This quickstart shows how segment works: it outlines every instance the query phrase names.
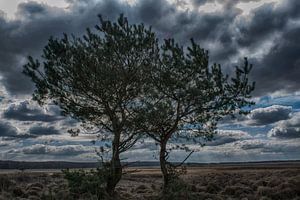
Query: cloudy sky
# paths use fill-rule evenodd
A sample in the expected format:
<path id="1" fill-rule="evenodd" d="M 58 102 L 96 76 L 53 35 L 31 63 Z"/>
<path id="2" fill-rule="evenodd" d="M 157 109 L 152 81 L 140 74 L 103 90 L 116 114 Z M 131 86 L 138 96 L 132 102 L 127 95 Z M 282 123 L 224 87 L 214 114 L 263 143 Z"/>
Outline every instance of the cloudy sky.
<path id="1" fill-rule="evenodd" d="M 98 23 L 97 14 L 102 14 L 105 18 L 114 19 L 121 13 L 125 14 L 133 24 L 142 22 L 147 25 L 151 25 L 161 39 L 172 37 L 176 39 L 184 46 L 192 37 L 210 52 L 211 63 L 220 63 L 228 72 L 246 56 L 255 65 L 251 78 L 257 85 L 253 98 L 256 103 L 250 115 L 233 120 L 224 120 L 219 126 L 218 134 L 215 139 L 202 148 L 195 144 L 188 144 L 189 148 L 196 151 L 190 158 L 190 162 L 212 162 L 278 160 L 300 159 L 300 11 L 300 0 L 294 0 L 36 0 L 32 1 L 20 0 L 0 0 L 0 159 L 11 160 L 53 160 L 92 161 L 96 159 L 94 151 L 100 143 L 90 143 L 96 136 L 86 134 L 75 137 L 70 137 L 66 130 L 79 125 L 74 120 L 60 116 L 60 110 L 51 104 L 42 108 L 30 100 L 34 88 L 30 80 L 20 73 L 28 55 L 39 56 L 48 39 L 52 35 L 60 38 L 63 32 L 70 33 L 80 36 L 87 27 L 93 27 Z M 144 140 L 122 156 L 130 161 L 139 160 L 157 160 L 157 148 L 151 140 Z M 185 156 L 186 152 L 178 150 L 172 152 L 171 158 L 179 160 Z"/>

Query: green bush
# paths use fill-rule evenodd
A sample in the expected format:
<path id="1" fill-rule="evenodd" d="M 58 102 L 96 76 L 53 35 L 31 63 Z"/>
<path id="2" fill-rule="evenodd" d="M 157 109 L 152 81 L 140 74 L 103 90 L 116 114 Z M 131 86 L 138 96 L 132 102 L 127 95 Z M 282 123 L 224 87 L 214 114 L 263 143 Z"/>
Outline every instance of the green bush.
<path id="1" fill-rule="evenodd" d="M 193 188 L 187 183 L 182 179 L 179 177 L 186 174 L 187 170 L 185 166 L 177 166 L 170 163 L 168 163 L 167 166 L 169 181 L 167 187 L 166 184 L 162 191 L 160 191 L 160 194 L 151 196 L 147 199 L 152 200 L 173 200 L 190 199 L 192 200 L 197 199 L 192 193 Z"/>
<path id="2" fill-rule="evenodd" d="M 105 189 L 108 171 L 107 172 L 108 168 L 104 166 L 100 168 L 89 170 L 85 170 L 81 169 L 77 170 L 71 170 L 67 169 L 62 171 L 64 175 L 64 178 L 68 181 L 68 185 L 71 199 L 78 199 L 78 197 L 85 197 L 89 199 L 95 199 L 99 200 L 107 198 L 106 197 Z"/>
<path id="3" fill-rule="evenodd" d="M 1 175 L 0 178 L 0 192 L 3 191 L 7 190 L 12 184 L 12 183 L 7 175 Z"/>

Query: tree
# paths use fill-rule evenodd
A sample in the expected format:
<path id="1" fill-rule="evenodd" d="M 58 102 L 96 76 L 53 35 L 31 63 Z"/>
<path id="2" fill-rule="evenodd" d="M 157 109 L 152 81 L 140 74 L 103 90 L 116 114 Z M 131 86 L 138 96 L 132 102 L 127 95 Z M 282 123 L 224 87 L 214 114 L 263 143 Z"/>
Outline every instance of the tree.
<path id="1" fill-rule="evenodd" d="M 122 168 L 120 158 L 120 154 L 132 147 L 139 137 L 139 132 L 136 128 L 136 114 L 138 110 L 140 99 L 143 95 L 143 86 L 145 82 L 144 74 L 145 70 L 152 62 L 157 54 L 157 40 L 150 28 L 146 29 L 143 24 L 135 25 L 129 25 L 126 18 L 121 15 L 116 22 L 106 21 L 99 15 L 100 25 L 95 28 L 100 32 L 94 33 L 89 28 L 82 38 L 71 36 L 71 37 L 66 34 L 61 39 L 51 37 L 44 49 L 42 56 L 43 64 L 38 60 L 29 57 L 28 63 L 24 67 L 24 72 L 35 83 L 36 89 L 32 98 L 42 105 L 52 101 L 61 108 L 64 114 L 72 117 L 78 120 L 84 124 L 96 128 L 104 134 L 109 134 L 112 138 L 110 168 L 110 173 L 108 176 L 106 190 L 109 195 L 113 195 L 114 190 L 122 175 Z"/>
<path id="2" fill-rule="evenodd" d="M 217 122 L 225 116 L 237 113 L 243 114 L 247 114 L 245 107 L 254 104 L 249 100 L 251 92 L 254 90 L 254 83 L 249 84 L 248 77 L 252 67 L 245 58 L 244 66 L 240 68 L 236 66 L 235 77 L 231 78 L 223 73 L 220 65 L 214 64 L 210 67 L 208 53 L 192 40 L 190 46 L 185 49 L 174 41 L 174 39 L 169 39 L 164 41 L 160 49 L 161 50 L 159 58 L 149 71 L 148 75 L 148 79 L 149 92 L 143 104 L 144 108 L 141 115 L 140 123 L 141 129 L 157 142 L 160 146 L 160 153 L 159 158 L 164 181 L 164 188 L 166 189 L 170 181 L 173 168 L 172 163 L 168 162 L 169 152 L 167 148 L 168 141 L 173 137 L 183 137 L 187 139 L 191 139 L 195 142 L 200 142 L 211 139 L 216 132 Z"/>
<path id="3" fill-rule="evenodd" d="M 127 19 L 121 15 L 116 23 L 104 20 L 100 17 L 100 26 L 95 26 L 99 33 L 93 33 L 89 28 L 82 38 L 66 35 L 61 39 L 50 38 L 48 43 L 44 49 L 42 57 L 43 64 L 29 56 L 29 61 L 24 67 L 24 73 L 30 77 L 37 87 L 32 98 L 42 105 L 52 101 L 62 109 L 63 113 L 77 119 L 85 125 L 98 129 L 102 134 L 111 136 L 112 143 L 111 148 L 110 172 L 108 176 L 106 189 L 109 195 L 113 195 L 115 187 L 122 175 L 122 168 L 120 158 L 120 154 L 132 147 L 141 135 L 145 133 L 156 141 L 160 146 L 160 163 L 164 181 L 164 188 L 167 188 L 172 177 L 169 170 L 174 166 L 168 160 L 169 152 L 167 145 L 170 139 L 176 136 L 191 139 L 195 142 L 211 139 L 215 133 L 218 121 L 225 116 L 237 113 L 244 114 L 248 112 L 242 108 L 253 104 L 249 99 L 251 93 L 254 89 L 254 83 L 249 85 L 248 76 L 252 67 L 246 59 L 243 68 L 237 67 L 233 79 L 221 71 L 221 66 L 216 64 L 209 66 L 209 60 L 208 53 L 192 40 L 190 46 L 185 49 L 172 39 L 166 39 L 160 47 L 158 44 L 158 40 L 150 28 L 146 29 L 143 24 L 137 25 L 129 25 Z"/>

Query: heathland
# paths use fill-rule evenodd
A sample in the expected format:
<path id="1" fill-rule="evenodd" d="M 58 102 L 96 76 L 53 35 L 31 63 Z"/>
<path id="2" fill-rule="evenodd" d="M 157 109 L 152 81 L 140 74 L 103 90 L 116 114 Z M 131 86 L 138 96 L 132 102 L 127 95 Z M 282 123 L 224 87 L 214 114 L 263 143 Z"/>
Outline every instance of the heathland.
<path id="1" fill-rule="evenodd" d="M 210 164 L 195 166 L 188 166 L 185 174 L 181 177 L 183 182 L 179 182 L 173 185 L 175 191 L 169 196 L 163 198 L 172 200 L 179 199 L 211 199 L 216 200 L 221 199 L 266 200 L 282 200 L 286 199 L 291 200 L 300 200 L 300 162 L 283 162 L 265 163 L 228 164 Z M 70 199 L 70 193 L 68 183 L 64 178 L 63 173 L 59 170 L 1 170 L 0 177 L 0 200 L 6 200 L 29 199 L 36 200 L 40 199 L 45 200 L 49 199 L 56 200 Z M 123 178 L 117 187 L 117 199 L 133 199 L 137 200 L 144 199 L 162 199 L 161 192 L 162 183 L 161 178 L 161 173 L 159 167 L 129 167 Z M 75 194 L 76 199 L 95 199 L 92 194 L 85 193 L 80 194 Z"/>

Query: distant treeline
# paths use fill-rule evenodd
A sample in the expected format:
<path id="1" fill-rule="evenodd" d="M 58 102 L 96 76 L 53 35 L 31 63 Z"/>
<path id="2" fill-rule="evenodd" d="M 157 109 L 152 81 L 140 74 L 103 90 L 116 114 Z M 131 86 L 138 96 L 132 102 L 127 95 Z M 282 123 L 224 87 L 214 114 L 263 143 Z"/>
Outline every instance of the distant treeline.
<path id="1" fill-rule="evenodd" d="M 34 169 L 65 169 L 70 168 L 68 169 L 79 168 L 95 168 L 100 166 L 100 164 L 96 162 L 75 162 L 53 161 L 33 162 L 19 161 L 0 161 L 0 169 L 15 169 L 19 170 Z M 246 162 L 234 162 L 212 163 L 186 163 L 185 166 L 194 167 L 216 167 L 216 168 L 220 167 L 233 168 L 237 167 L 250 168 L 262 168 L 271 166 L 276 168 L 279 167 L 300 167 L 300 160 L 291 160 L 289 161 L 268 161 Z M 146 162 L 136 162 L 122 163 L 129 167 L 158 167 L 160 162 L 151 161 Z"/>
<path id="2" fill-rule="evenodd" d="M 52 161 L 38 162 L 33 162 L 15 161 L 0 161 L 0 169 L 17 169 L 21 170 L 30 169 L 57 169 L 76 168 L 95 168 L 100 165 L 99 164 L 99 163 L 91 163 L 71 162 Z"/>
<path id="3" fill-rule="evenodd" d="M 40 162 L 28 161 L 1 161 L 0 159 L 0 169 L 16 169 L 20 170 L 31 169 L 65 169 L 70 168 L 68 169 L 79 168 L 95 168 L 100 166 L 101 164 L 98 162 L 74 162 L 54 161 L 46 161 Z M 129 167 L 138 167 L 145 166 L 143 167 L 159 166 L 159 162 L 132 162 L 130 163 L 122 163 L 125 165 Z"/>

